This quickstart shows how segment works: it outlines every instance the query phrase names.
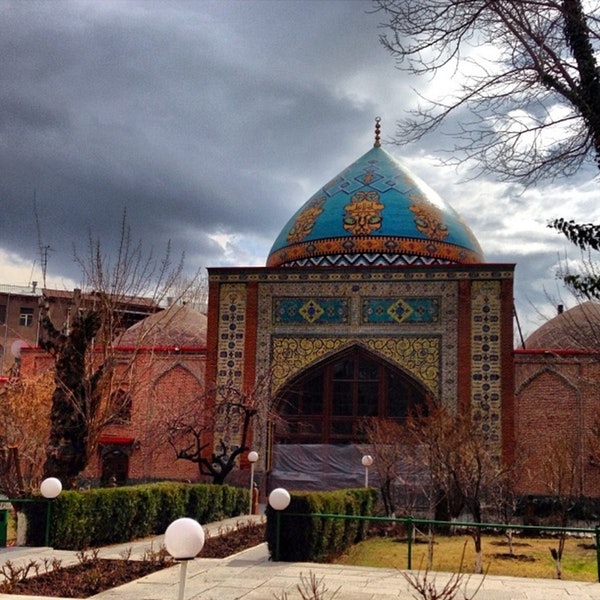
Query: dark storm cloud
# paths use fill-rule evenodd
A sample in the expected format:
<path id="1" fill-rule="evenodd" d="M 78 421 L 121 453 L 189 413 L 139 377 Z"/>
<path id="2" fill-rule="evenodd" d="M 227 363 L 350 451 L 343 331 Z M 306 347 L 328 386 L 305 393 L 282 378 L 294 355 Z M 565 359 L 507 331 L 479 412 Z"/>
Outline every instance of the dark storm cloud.
<path id="1" fill-rule="evenodd" d="M 317 182 L 332 175 L 323 158 L 328 153 L 339 153 L 340 159 L 352 156 L 357 132 L 367 133 L 375 110 L 353 103 L 340 88 L 340 75 L 347 76 L 348 47 L 381 54 L 374 27 L 370 43 L 351 32 L 362 29 L 366 3 L 332 3 L 320 5 L 319 20 L 301 3 L 68 2 L 3 2 L 0 26 L 0 79 L 3 83 L 0 99 L 0 162 L 4 174 L 0 183 L 3 211 L 2 246 L 27 256 L 36 255 L 35 223 L 31 212 L 36 191 L 43 241 L 56 249 L 49 268 L 73 276 L 68 258 L 70 247 L 89 231 L 109 245 L 112 241 L 125 208 L 137 234 L 157 244 L 172 238 L 174 246 L 203 258 L 204 265 L 220 264 L 219 247 L 207 236 L 218 233 L 264 239 L 266 249 L 292 211 L 305 199 L 307 174 Z M 329 37 L 334 30 L 341 43 L 333 43 Z M 339 37 L 347 25 L 350 38 Z"/>
<path id="2" fill-rule="evenodd" d="M 79 269 L 73 260 L 72 246 L 84 249 L 89 233 L 108 249 L 114 244 L 125 209 L 135 237 L 158 252 L 171 240 L 174 253 L 184 252 L 190 272 L 204 266 L 263 264 L 276 234 L 300 205 L 319 188 L 373 145 L 373 117 L 382 116 L 384 141 L 394 137 L 394 125 L 417 100 L 412 88 L 418 83 L 395 69 L 393 61 L 378 42 L 380 14 L 372 14 L 369 0 L 263 0 L 193 1 L 161 0 L 44 1 L 0 0 L 0 268 L 12 274 L 12 281 L 0 277 L 0 283 L 27 283 L 33 261 L 39 258 L 33 199 L 35 193 L 43 245 L 50 245 L 48 276 L 79 281 Z M 596 188 L 587 172 L 559 187 L 550 181 L 530 192 L 482 178 L 470 182 L 467 172 L 434 166 L 443 137 L 435 134 L 409 146 L 385 146 L 456 208 L 478 237 L 488 260 L 519 263 L 515 290 L 522 305 L 536 281 L 543 304 L 543 283 L 552 280 L 559 242 L 550 238 L 545 225 L 559 206 L 565 215 L 593 220 L 588 210 Z M 457 111 L 445 128 L 455 131 L 464 115 Z M 443 80 L 426 81 L 432 90 L 445 89 Z"/>

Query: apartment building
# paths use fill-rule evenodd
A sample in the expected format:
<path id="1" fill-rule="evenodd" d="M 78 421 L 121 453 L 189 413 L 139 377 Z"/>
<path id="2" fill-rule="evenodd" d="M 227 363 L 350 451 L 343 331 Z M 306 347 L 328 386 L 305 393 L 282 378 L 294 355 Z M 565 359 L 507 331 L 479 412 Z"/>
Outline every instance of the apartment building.
<path id="1" fill-rule="evenodd" d="M 34 280 L 30 286 L 0 285 L 0 376 L 8 376 L 18 370 L 22 348 L 33 348 L 38 346 L 42 333 L 40 327 L 41 301 L 48 306 L 49 314 L 55 326 L 67 330 L 76 301 L 84 308 L 92 306 L 99 301 L 100 295 L 95 291 L 83 293 L 79 290 L 63 290 L 40 288 Z M 126 329 L 150 314 L 157 312 L 161 308 L 151 299 L 140 297 L 123 297 L 114 306 L 120 329 Z"/>

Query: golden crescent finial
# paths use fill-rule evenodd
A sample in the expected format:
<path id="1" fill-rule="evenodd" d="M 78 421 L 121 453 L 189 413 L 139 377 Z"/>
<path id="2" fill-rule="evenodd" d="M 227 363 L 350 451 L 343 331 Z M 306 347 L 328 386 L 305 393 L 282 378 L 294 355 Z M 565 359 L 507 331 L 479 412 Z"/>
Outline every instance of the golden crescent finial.
<path id="1" fill-rule="evenodd" d="M 375 121 L 375 138 L 374 147 L 380 147 L 381 145 L 380 140 L 381 122 L 381 118 L 376 116 Z"/>

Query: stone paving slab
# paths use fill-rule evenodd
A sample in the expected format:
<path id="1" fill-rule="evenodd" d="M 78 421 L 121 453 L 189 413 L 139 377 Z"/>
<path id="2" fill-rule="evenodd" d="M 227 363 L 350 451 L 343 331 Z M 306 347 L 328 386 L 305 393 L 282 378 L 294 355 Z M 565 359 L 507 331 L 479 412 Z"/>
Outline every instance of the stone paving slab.
<path id="1" fill-rule="evenodd" d="M 399 570 L 307 563 L 274 563 L 269 560 L 266 543 L 225 559 L 198 558 L 188 563 L 184 600 L 276 600 L 286 592 L 290 600 L 299 600 L 300 596 L 296 589 L 302 575 L 308 577 L 312 572 L 328 589 L 327 599 L 339 588 L 336 600 L 413 600 L 415 596 Z M 600 583 L 593 583 L 494 576 L 487 575 L 476 600 L 600 600 Z M 178 599 L 180 564 L 94 596 L 91 600 L 174 600 Z M 0 565 L 7 560 L 20 561 L 60 558 L 64 563 L 77 562 L 76 553 L 42 548 L 0 548 Z M 102 548 L 100 554 L 105 557 L 120 557 L 123 551 L 131 548 L 132 556 L 140 557 L 150 548 L 159 549 L 162 543 L 162 535 L 148 540 Z M 0 600 L 64 600 L 56 598 L 0 594 Z M 242 519 L 233 519 L 223 523 L 207 525 L 205 529 L 214 533 L 234 525 Z M 481 580 L 481 576 L 472 575 L 467 582 L 467 592 L 473 592 Z M 438 573 L 434 575 L 438 586 L 443 586 L 452 574 Z M 462 600 L 462 594 L 458 594 L 457 600 Z"/>
<path id="2" fill-rule="evenodd" d="M 338 600 L 409 600 L 415 597 L 400 571 L 388 569 L 378 569 L 307 563 L 269 563 L 265 545 L 234 557 L 220 561 L 205 559 L 197 559 L 189 564 L 185 592 L 185 600 L 261 600 L 281 598 L 285 591 L 292 600 L 300 597 L 296 589 L 301 575 L 308 576 L 312 573 L 325 584 L 330 594 L 339 588 Z M 482 600 L 600 600 L 600 584 L 594 583 L 487 576 L 477 597 Z M 98 595 L 95 600 L 164 600 L 178 597 L 178 565 L 166 571 L 151 575 L 144 579 Z M 481 580 L 481 576 L 472 575 L 467 582 L 467 591 L 472 593 Z M 451 575 L 440 573 L 435 575 L 436 582 L 442 587 Z"/>

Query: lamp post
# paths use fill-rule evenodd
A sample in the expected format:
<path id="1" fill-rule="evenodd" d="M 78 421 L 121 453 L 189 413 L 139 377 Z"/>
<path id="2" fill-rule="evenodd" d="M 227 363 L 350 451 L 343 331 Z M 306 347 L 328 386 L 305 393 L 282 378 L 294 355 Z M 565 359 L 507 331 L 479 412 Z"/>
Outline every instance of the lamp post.
<path id="1" fill-rule="evenodd" d="M 279 561 L 280 533 L 280 517 L 281 511 L 285 510 L 289 506 L 291 499 L 289 492 L 283 488 L 275 488 L 269 495 L 268 500 L 269 504 L 276 512 L 276 534 L 275 547 L 274 560 Z"/>
<path id="2" fill-rule="evenodd" d="M 205 539 L 205 535 L 202 527 L 196 520 L 185 517 L 173 521 L 167 528 L 165 532 L 164 539 L 166 550 L 174 559 L 181 562 L 178 596 L 178 600 L 183 600 L 184 594 L 187 571 L 187 564 L 191 560 L 200 552 L 204 545 Z"/>
<path id="3" fill-rule="evenodd" d="M 364 455 L 362 458 L 362 464 L 365 468 L 365 482 L 364 486 L 365 488 L 369 487 L 368 480 L 368 476 L 369 468 L 373 463 L 373 457 L 370 455 Z"/>
<path id="4" fill-rule="evenodd" d="M 253 511 L 253 504 L 254 482 L 254 474 L 255 464 L 259 457 L 258 453 L 256 451 L 252 451 L 248 453 L 248 460 L 250 463 L 250 485 L 249 490 L 250 494 L 249 507 L 249 514 L 252 515 Z"/>
<path id="5" fill-rule="evenodd" d="M 51 500 L 55 499 L 62 492 L 62 485 L 60 480 L 54 477 L 50 477 L 43 480 L 40 486 L 40 492 L 47 501 L 46 506 L 45 544 L 46 547 L 49 546 L 50 526 L 51 508 Z"/>

